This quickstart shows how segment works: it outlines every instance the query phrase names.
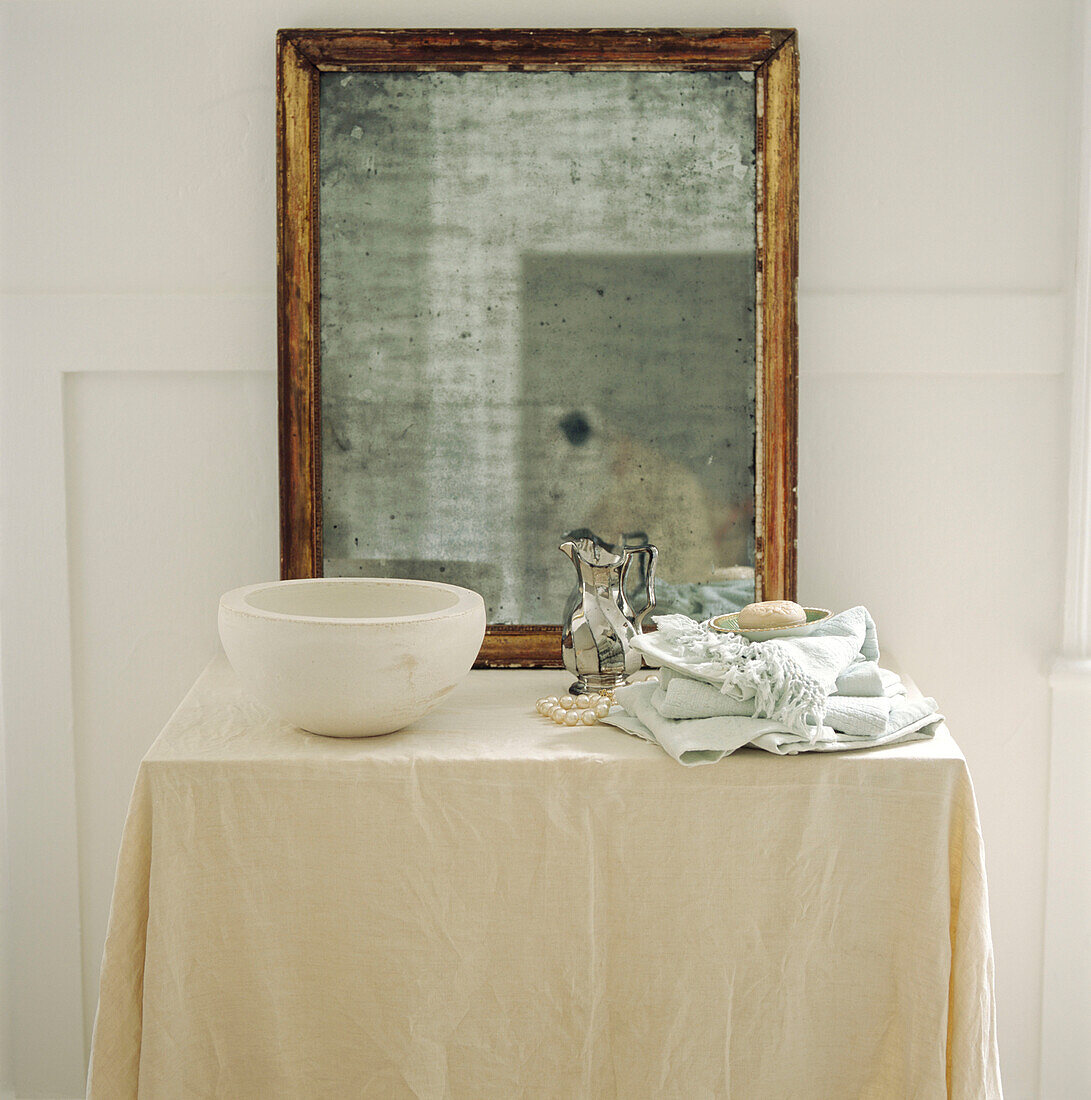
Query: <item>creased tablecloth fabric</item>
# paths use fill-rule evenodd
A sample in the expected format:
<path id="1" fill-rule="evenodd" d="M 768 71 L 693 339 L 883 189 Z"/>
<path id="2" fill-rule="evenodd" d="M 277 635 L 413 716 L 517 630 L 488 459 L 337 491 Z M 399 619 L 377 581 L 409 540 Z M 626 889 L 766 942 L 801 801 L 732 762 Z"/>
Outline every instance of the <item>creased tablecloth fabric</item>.
<path id="1" fill-rule="evenodd" d="M 322 739 L 284 726 L 244 695 L 222 658 L 208 668 L 146 756 L 138 775 L 122 843 L 103 966 L 87 1094 L 95 1099 L 199 1097 L 560 1099 L 1000 1098 L 989 916 L 978 816 L 966 764 L 944 727 L 932 741 L 860 752 L 780 758 L 746 748 L 711 768 L 681 769 L 657 748 L 609 727 L 563 729 L 533 713 L 534 699 L 564 687 L 563 674 L 537 671 L 473 672 L 439 712 L 390 737 L 356 741 Z"/>

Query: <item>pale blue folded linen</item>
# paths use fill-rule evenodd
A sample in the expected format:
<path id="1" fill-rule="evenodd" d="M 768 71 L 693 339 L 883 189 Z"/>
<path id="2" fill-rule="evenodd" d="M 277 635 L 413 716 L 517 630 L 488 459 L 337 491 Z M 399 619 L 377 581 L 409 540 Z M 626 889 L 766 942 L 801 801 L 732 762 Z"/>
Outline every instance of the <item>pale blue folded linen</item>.
<path id="1" fill-rule="evenodd" d="M 866 608 L 857 607 L 828 619 L 807 636 L 751 643 L 737 635 L 719 633 L 682 615 L 657 617 L 658 632 L 641 637 L 636 644 L 661 671 L 659 680 L 632 685 L 617 690 L 617 707 L 605 721 L 659 745 L 683 764 L 708 763 L 748 744 L 783 755 L 807 751 L 834 751 L 927 738 L 941 720 L 934 699 L 910 699 L 898 675 L 880 667 L 876 628 Z"/>
<path id="2" fill-rule="evenodd" d="M 634 643 L 648 663 L 715 686 L 725 696 L 751 704 L 747 713 L 754 717 L 773 719 L 803 735 L 823 724 L 828 698 L 843 687 L 882 694 L 882 683 L 878 671 L 879 650 L 874 622 L 865 607 L 859 606 L 824 620 L 809 635 L 752 643 L 739 635 L 721 633 L 682 615 L 669 615 L 656 617 L 657 632 L 639 636 Z"/>
<path id="3" fill-rule="evenodd" d="M 719 717 L 754 717 L 752 700 L 741 700 L 723 693 L 707 682 L 694 680 L 669 670 L 662 670 L 650 703 L 662 718 L 680 720 Z M 881 676 L 876 675 L 873 680 L 880 690 L 878 694 L 852 695 L 832 694 L 827 698 L 824 723 L 848 737 L 872 737 L 884 734 L 890 716 L 893 697 L 906 695 L 904 686 L 896 675 L 887 673 L 892 678 L 889 697 L 884 691 Z M 875 685 L 862 683 L 858 686 L 870 687 Z M 873 666 L 877 673 L 886 671 Z"/>
<path id="4" fill-rule="evenodd" d="M 932 698 L 907 699 L 904 692 L 880 699 L 863 697 L 844 697 L 843 710 L 830 717 L 849 728 L 842 730 L 824 724 L 805 736 L 774 720 L 743 715 L 726 715 L 698 718 L 666 718 L 654 707 L 653 696 L 661 689 L 653 680 L 617 689 L 615 696 L 619 705 L 603 721 L 660 746 L 678 762 L 688 766 L 714 762 L 747 745 L 784 756 L 811 751 L 825 752 L 874 747 L 930 738 L 942 719 Z M 875 708 L 871 715 L 853 711 L 857 701 L 865 701 Z"/>
<path id="5" fill-rule="evenodd" d="M 887 671 L 880 668 L 875 660 L 861 660 L 851 665 L 841 673 L 836 682 L 835 694 L 851 696 L 879 696 L 885 694 L 886 687 L 883 675 L 897 677 Z"/>

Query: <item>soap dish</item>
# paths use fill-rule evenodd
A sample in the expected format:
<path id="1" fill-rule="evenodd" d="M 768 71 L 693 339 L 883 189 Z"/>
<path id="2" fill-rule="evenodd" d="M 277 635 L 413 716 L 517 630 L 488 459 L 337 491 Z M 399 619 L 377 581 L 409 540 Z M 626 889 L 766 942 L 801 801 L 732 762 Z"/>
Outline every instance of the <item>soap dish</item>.
<path id="1" fill-rule="evenodd" d="M 831 616 L 831 612 L 825 609 L 811 608 L 804 608 L 807 622 L 800 624 L 748 629 L 740 629 L 737 624 L 738 612 L 715 617 L 709 621 L 709 626 L 715 631 L 722 633 L 735 633 L 753 642 L 779 638 L 804 637 L 810 634 L 816 626 Z"/>

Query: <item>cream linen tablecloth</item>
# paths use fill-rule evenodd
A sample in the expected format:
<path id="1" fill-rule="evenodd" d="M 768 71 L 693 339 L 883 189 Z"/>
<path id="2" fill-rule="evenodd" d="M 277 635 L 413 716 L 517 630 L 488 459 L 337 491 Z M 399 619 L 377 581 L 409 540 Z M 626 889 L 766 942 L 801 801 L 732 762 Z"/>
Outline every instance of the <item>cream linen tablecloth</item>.
<path id="1" fill-rule="evenodd" d="M 556 671 L 474 672 L 443 708 L 408 731 L 372 740 L 327 740 L 281 725 L 244 696 L 222 657 L 204 672 L 140 766 L 122 843 L 105 952 L 88 1090 L 93 1098 L 160 1097 L 596 1098 L 760 1099 L 1000 1097 L 987 895 L 976 804 L 964 759 L 945 728 L 934 741 L 885 750 L 780 758 L 746 749 L 716 765 L 684 769 L 652 746 L 610 728 L 562 729 L 533 713 L 533 700 L 567 681 Z"/>

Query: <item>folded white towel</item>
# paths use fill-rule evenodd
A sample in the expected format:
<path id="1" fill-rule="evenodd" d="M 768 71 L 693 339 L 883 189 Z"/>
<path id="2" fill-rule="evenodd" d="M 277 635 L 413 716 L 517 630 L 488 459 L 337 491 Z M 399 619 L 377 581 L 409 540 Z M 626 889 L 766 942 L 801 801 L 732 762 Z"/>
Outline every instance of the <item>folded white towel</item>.
<path id="1" fill-rule="evenodd" d="M 671 615 L 657 618 L 658 632 L 638 638 L 636 644 L 661 671 L 659 682 L 645 682 L 617 689 L 619 706 L 604 721 L 658 744 L 684 764 L 708 763 L 748 744 L 780 754 L 851 749 L 930 737 L 941 719 L 933 699 L 909 699 L 899 676 L 878 666 L 879 650 L 874 622 L 865 607 L 857 607 L 824 621 L 809 636 L 750 643 L 738 635 L 722 634 L 683 616 Z"/>
<path id="2" fill-rule="evenodd" d="M 848 703 L 838 719 L 851 728 L 848 732 L 824 724 L 807 737 L 774 720 L 738 715 L 677 719 L 665 718 L 653 705 L 653 697 L 660 689 L 653 680 L 617 689 L 616 698 L 619 704 L 603 721 L 660 746 L 674 759 L 687 766 L 715 762 L 746 745 L 785 756 L 809 751 L 830 752 L 887 745 L 929 738 L 942 719 L 932 698 L 907 699 L 904 693 L 867 701 L 877 707 L 870 718 L 864 713 L 849 715 L 854 703 Z M 884 704 L 889 710 L 880 725 L 879 719 Z"/>
<path id="3" fill-rule="evenodd" d="M 881 670 L 875 660 L 862 660 L 849 666 L 837 679 L 835 694 L 851 696 L 882 696 L 885 692 L 883 672 L 887 670 Z"/>
<path id="4" fill-rule="evenodd" d="M 681 720 L 731 716 L 754 717 L 753 700 L 741 700 L 723 693 L 707 682 L 694 680 L 664 669 L 660 674 L 659 683 L 651 698 L 651 704 L 662 718 Z M 890 697 L 885 693 L 878 665 L 871 664 L 875 671 L 874 682 L 881 690 L 875 695 L 832 694 L 827 698 L 823 725 L 828 726 L 849 737 L 874 737 L 884 734 L 890 716 L 892 697 L 906 695 L 905 689 L 896 675 L 891 673 Z"/>
<path id="5" fill-rule="evenodd" d="M 854 670 L 857 665 L 874 664 L 880 658 L 874 622 L 865 607 L 859 606 L 823 621 L 807 637 L 792 637 L 751 643 L 739 635 L 720 633 L 680 614 L 656 617 L 657 632 L 639 636 L 634 643 L 652 664 L 716 686 L 725 697 L 750 705 L 747 713 L 754 717 L 771 719 L 808 738 L 823 724 L 829 696 L 838 690 L 840 680 L 850 673 L 865 679 L 870 675 L 874 691 L 874 672 Z"/>

